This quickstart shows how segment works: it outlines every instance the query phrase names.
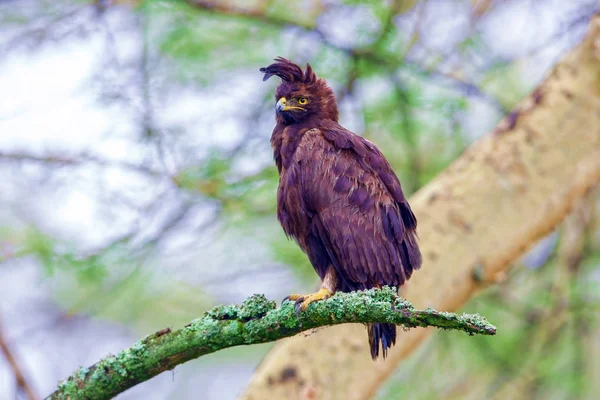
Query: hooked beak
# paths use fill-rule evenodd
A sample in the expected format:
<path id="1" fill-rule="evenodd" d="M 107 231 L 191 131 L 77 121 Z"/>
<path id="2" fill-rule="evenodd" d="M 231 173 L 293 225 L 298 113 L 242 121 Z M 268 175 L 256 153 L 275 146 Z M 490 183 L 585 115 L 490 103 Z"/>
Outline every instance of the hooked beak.
<path id="1" fill-rule="evenodd" d="M 287 101 L 285 97 L 282 97 L 277 101 L 276 106 L 276 112 L 278 113 L 293 110 L 297 110 L 306 111 L 304 108 L 296 106 L 289 106 L 287 105 Z"/>
<path id="2" fill-rule="evenodd" d="M 287 101 L 285 97 L 283 97 L 279 99 L 276 104 L 276 112 L 278 113 L 282 112 L 286 110 L 286 103 Z"/>

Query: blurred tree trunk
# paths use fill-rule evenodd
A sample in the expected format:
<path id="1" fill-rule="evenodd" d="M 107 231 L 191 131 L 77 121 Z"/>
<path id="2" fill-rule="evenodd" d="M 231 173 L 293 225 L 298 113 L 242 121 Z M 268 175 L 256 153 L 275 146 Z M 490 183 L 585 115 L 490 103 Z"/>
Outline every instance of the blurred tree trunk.
<path id="1" fill-rule="evenodd" d="M 586 39 L 556 65 L 547 79 L 489 134 L 470 147 L 457 161 L 410 200 L 419 221 L 418 229 L 424 260 L 424 266 L 403 289 L 403 295 L 418 307 L 431 306 L 442 310 L 455 311 L 484 286 L 501 278 L 511 263 L 539 239 L 552 231 L 567 215 L 576 201 L 600 181 L 600 15 L 592 19 Z M 386 361 L 373 363 L 369 356 L 366 329 L 360 325 L 346 325 L 321 330 L 309 336 L 302 335 L 282 341 L 274 348 L 259 367 L 242 399 L 365 399 L 371 397 L 402 360 L 431 333 L 430 329 L 413 329 L 409 332 L 400 332 L 398 342 Z"/>

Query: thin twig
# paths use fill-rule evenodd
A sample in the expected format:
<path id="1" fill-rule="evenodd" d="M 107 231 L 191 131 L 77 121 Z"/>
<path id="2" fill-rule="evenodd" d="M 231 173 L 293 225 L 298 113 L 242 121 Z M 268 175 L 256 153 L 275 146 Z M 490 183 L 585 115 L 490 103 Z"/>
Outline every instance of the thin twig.
<path id="1" fill-rule="evenodd" d="M 15 376 L 18 387 L 25 393 L 26 397 L 30 400 L 36 400 L 40 397 L 37 396 L 25 377 L 16 359 L 3 335 L 0 323 L 0 351 L 6 359 Z"/>

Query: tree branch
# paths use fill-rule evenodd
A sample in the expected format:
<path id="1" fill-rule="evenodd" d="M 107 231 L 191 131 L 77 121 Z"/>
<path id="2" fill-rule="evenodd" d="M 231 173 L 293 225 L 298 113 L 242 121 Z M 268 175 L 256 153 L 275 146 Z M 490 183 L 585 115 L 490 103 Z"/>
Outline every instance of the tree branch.
<path id="1" fill-rule="evenodd" d="M 26 162 L 53 165 L 60 167 L 65 166 L 80 166 L 86 164 L 95 165 L 101 167 L 110 167 L 119 168 L 143 174 L 149 177 L 162 178 L 172 178 L 167 174 L 141 164 L 132 163 L 127 161 L 111 160 L 104 159 L 95 155 L 87 153 L 82 153 L 75 156 L 54 154 L 55 155 L 37 155 L 32 153 L 22 152 L 17 152 L 13 153 L 0 151 L 0 162 L 17 162 L 15 163 Z"/>
<path id="2" fill-rule="evenodd" d="M 206 12 L 211 12 L 228 16 L 252 19 L 260 22 L 278 26 L 293 26 L 307 30 L 316 30 L 316 22 L 303 22 L 297 19 L 287 18 L 281 17 L 277 15 L 268 15 L 263 9 L 257 8 L 249 8 L 239 7 L 233 4 L 228 4 L 226 5 L 211 1 L 201 0 L 188 0 L 188 3 L 193 6 Z"/>
<path id="3" fill-rule="evenodd" d="M 46 399 L 108 399 L 133 386 L 185 362 L 216 351 L 235 346 L 263 343 L 285 338 L 313 328 L 348 323 L 374 323 L 379 322 L 392 323 L 409 327 L 422 327 L 433 326 L 444 329 L 461 330 L 471 334 L 494 335 L 497 329 L 481 316 L 467 314 L 459 315 L 437 311 L 433 309 L 417 310 L 408 302 L 398 297 L 395 288 L 386 287 L 379 290 L 372 289 L 363 292 L 337 293 L 329 299 L 312 304 L 307 310 L 296 315 L 293 301 L 285 301 L 280 308 L 276 308 L 275 302 L 267 300 L 263 295 L 253 295 L 240 306 L 231 305 L 217 306 L 181 329 L 173 331 L 167 328 L 151 335 L 115 355 L 109 356 L 88 368 L 81 368 L 60 384 L 58 389 Z"/>
<path id="4" fill-rule="evenodd" d="M 17 385 L 24 393 L 28 400 L 34 400 L 39 399 L 32 387 L 28 382 L 15 356 L 12 352 L 9 346 L 7 341 L 4 337 L 0 328 L 0 351 L 4 356 L 15 376 L 16 381 Z"/>

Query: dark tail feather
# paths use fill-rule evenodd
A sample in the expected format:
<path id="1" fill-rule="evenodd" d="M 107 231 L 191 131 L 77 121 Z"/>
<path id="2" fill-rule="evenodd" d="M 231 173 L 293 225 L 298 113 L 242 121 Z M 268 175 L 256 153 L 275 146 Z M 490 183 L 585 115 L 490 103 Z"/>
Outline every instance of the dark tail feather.
<path id="1" fill-rule="evenodd" d="M 396 325 L 392 324 L 368 324 L 368 334 L 372 359 L 375 360 L 378 358 L 381 344 L 382 355 L 384 359 L 387 355 L 387 351 L 396 343 Z"/>

